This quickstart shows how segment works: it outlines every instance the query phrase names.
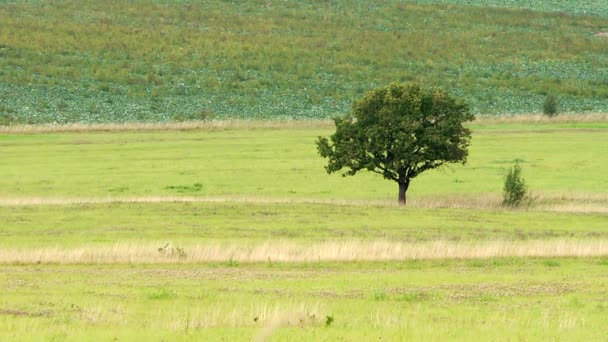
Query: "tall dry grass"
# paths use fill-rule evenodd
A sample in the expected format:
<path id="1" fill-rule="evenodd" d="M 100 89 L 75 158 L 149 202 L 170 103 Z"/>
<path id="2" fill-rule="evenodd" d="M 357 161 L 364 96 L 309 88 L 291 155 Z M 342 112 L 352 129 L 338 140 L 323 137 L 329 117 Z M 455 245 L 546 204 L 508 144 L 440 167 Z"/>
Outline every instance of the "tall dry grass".
<path id="1" fill-rule="evenodd" d="M 590 113 L 582 114 L 571 113 L 567 114 L 562 114 L 552 117 L 541 114 L 530 114 L 508 115 L 477 115 L 474 123 L 483 125 L 484 124 L 524 124 L 555 123 L 599 123 L 608 122 L 608 113 Z"/>
<path id="2" fill-rule="evenodd" d="M 59 197 L 10 197 L 0 198 L 0 206 L 70 205 L 79 204 L 139 203 L 252 203 L 271 204 L 290 203 L 358 206 L 374 206 L 397 207 L 398 203 L 394 200 L 351 200 L 304 198 L 291 198 L 248 196 L 211 197 L 177 196 L 136 196 L 132 197 L 85 197 L 81 198 Z M 516 210 L 598 213 L 608 213 L 608 193 L 566 192 L 559 192 L 555 193 L 534 193 L 534 199 L 533 204 Z M 445 208 L 468 209 L 501 209 L 502 197 L 497 193 L 472 193 L 470 194 L 458 194 L 419 196 L 408 200 L 408 208 Z M 514 210 L 509 207 L 504 210 Z"/>
<path id="3" fill-rule="evenodd" d="M 0 133 L 18 134 L 53 133 L 76 132 L 118 132 L 141 131 L 179 131 L 245 129 L 292 129 L 299 128 L 304 129 L 327 128 L 333 127 L 333 122 L 330 120 L 233 120 L 211 121 L 172 122 L 158 123 L 123 123 L 89 124 L 80 123 L 68 124 L 17 125 L 13 126 L 0 126 Z"/>
<path id="4" fill-rule="evenodd" d="M 0 126 L 0 133 L 9 134 L 63 133 L 68 132 L 118 132 L 141 131 L 178 131 L 244 129 L 329 129 L 334 127 L 333 121 L 328 119 L 314 119 L 310 120 L 233 120 L 211 121 L 172 122 L 156 123 L 123 123 L 89 124 L 80 123 L 64 124 L 23 125 L 7 126 Z M 591 113 L 587 114 L 563 114 L 551 118 L 540 114 L 498 115 L 477 115 L 474 125 L 555 123 L 589 123 L 608 122 L 608 113 Z"/>
<path id="5" fill-rule="evenodd" d="M 33 248 L 0 248 L 0 264 L 122 264 L 126 263 L 145 264 L 223 262 L 235 263 L 278 262 L 361 261 L 394 261 L 440 259 L 467 259 L 505 257 L 589 257 L 608 256 L 608 240 L 555 239 L 553 240 L 507 241 L 479 241 L 475 242 L 455 241 L 410 242 L 372 241 L 332 241 L 309 244 L 296 243 L 287 241 L 271 241 L 254 245 L 214 243 L 181 247 L 161 244 L 118 244 L 111 246 L 97 246 L 66 248 L 53 247 Z"/>

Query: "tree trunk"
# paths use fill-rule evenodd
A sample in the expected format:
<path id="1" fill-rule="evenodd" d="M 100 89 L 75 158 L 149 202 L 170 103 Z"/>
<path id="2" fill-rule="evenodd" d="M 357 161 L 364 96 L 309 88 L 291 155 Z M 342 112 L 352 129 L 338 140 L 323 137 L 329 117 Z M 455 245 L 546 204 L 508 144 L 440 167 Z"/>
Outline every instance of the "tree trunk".
<path id="1" fill-rule="evenodd" d="M 405 182 L 399 182 L 399 195 L 398 199 L 400 207 L 401 206 L 405 206 L 406 204 L 406 193 L 409 186 L 409 180 Z"/>

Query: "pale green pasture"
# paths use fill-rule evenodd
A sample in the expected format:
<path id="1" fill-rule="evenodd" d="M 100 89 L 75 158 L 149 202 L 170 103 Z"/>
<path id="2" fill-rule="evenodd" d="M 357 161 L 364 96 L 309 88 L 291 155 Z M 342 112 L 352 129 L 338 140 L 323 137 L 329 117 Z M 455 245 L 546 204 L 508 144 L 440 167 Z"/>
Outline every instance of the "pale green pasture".
<path id="1" fill-rule="evenodd" d="M 385 205 L 383 200 L 396 201 L 396 185 L 368 173 L 346 178 L 326 174 L 313 144 L 317 135 L 330 135 L 331 129 L 240 129 L 185 131 L 100 133 L 2 134 L 0 138 L 0 218 L 0 249 L 35 250 L 41 248 L 103 246 L 131 243 L 158 248 L 168 242 L 186 251 L 192 245 L 209 243 L 256 244 L 279 239 L 304 245 L 324 241 L 376 240 L 399 241 L 461 240 L 472 241 L 550 240 L 554 238 L 607 239 L 607 216 L 601 209 L 608 191 L 608 127 L 602 123 L 578 126 L 559 124 L 475 125 L 468 165 L 425 173 L 411 184 L 410 198 L 439 199 L 462 195 L 464 200 L 500 196 L 504 171 L 518 160 L 532 191 L 545 197 L 565 193 L 562 202 L 577 205 L 576 196 L 598 202 L 595 210 L 577 213 L 541 211 L 541 206 L 522 210 L 401 207 Z M 273 340 L 547 340 L 598 341 L 605 338 L 608 309 L 608 260 L 604 258 L 521 258 L 392 262 L 278 263 L 240 264 L 232 260 L 209 264 L 56 265 L 50 264 L 0 265 L 0 341 L 53 340 L 61 341 L 104 340 L 150 341 L 169 340 L 249 340 L 266 336 Z M 137 197 L 160 200 L 156 203 L 92 203 L 36 204 L 36 199 L 127 199 Z M 178 197 L 227 197 L 227 202 L 172 202 L 167 199 Z M 335 321 L 326 327 L 327 316 Z"/>
<path id="2" fill-rule="evenodd" d="M 274 240 L 296 241 L 301 244 L 329 241 L 352 240 L 384 240 L 409 242 L 443 240 L 456 241 L 524 240 L 531 239 L 578 238 L 586 239 L 597 238 L 608 239 L 607 214 L 497 210 L 400 208 L 395 207 L 290 203 L 115 203 L 109 204 L 0 207 L 2 222 L 0 248 L 80 247 L 85 246 L 105 246 L 117 243 L 133 243 L 161 247 L 166 243 L 185 248 L 186 254 L 192 245 L 211 243 L 257 244 Z"/>
<path id="3" fill-rule="evenodd" d="M 602 340 L 606 335 L 606 325 L 608 280 L 606 259 L 493 259 L 482 261 L 448 261 L 388 263 L 355 263 L 222 265 L 218 264 L 185 265 L 45 266 L 1 266 L 0 278 L 0 340 L 14 340 L 248 340 L 263 336 L 276 340 L 522 340 Z M 331 325 L 325 326 L 328 315 L 334 319 Z"/>
<path id="4" fill-rule="evenodd" d="M 118 197 L 141 196 L 227 196 L 353 200 L 383 200 L 396 198 L 397 185 L 370 173 L 344 178 L 339 175 L 327 175 L 323 169 L 324 161 L 316 153 L 315 140 L 318 135 L 331 135 L 331 130 L 299 129 L 233 129 L 212 131 L 112 133 L 76 133 L 25 135 L 0 135 L 0 153 L 2 157 L 0 172 L 0 197 Z M 582 192 L 603 193 L 608 192 L 608 177 L 604 177 L 608 164 L 608 131 L 604 124 L 596 124 L 597 128 L 569 129 L 545 125 L 510 126 L 475 127 L 468 164 L 464 166 L 458 165 L 426 173 L 413 181 L 409 193 L 411 198 L 452 194 L 501 193 L 503 173 L 518 160 L 532 191 L 542 193 Z"/>

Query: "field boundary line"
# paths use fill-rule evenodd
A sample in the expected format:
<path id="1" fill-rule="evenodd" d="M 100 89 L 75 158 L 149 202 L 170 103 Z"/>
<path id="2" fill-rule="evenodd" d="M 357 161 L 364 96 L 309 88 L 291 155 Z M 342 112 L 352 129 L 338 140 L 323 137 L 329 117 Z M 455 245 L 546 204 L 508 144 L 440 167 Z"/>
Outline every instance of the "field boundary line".
<path id="1" fill-rule="evenodd" d="M 229 120 L 177 122 L 145 123 L 128 122 L 124 123 L 111 123 L 89 124 L 82 123 L 62 124 L 48 124 L 0 126 L 0 134 L 25 134 L 48 133 L 107 132 L 156 131 L 198 131 L 240 129 L 330 129 L 335 127 L 331 119 L 323 119 L 265 120 Z M 608 113 L 599 113 L 577 114 L 569 113 L 550 118 L 541 114 L 495 115 L 477 115 L 472 124 L 477 125 L 516 124 L 587 123 L 608 123 Z"/>
<path id="2" fill-rule="evenodd" d="M 0 198 L 0 207 L 39 206 L 84 205 L 134 203 L 230 203 L 251 204 L 304 204 L 319 205 L 352 206 L 398 207 L 397 201 L 392 199 L 380 200 L 360 200 L 268 197 L 253 196 L 211 197 L 181 196 L 133 196 L 129 197 L 12 197 Z M 545 194 L 537 194 L 536 204 L 529 207 L 514 209 L 522 211 L 541 211 L 583 213 L 608 213 L 608 194 L 594 193 L 547 193 Z M 477 194 L 433 196 L 419 196 L 410 200 L 406 208 L 447 209 L 470 209 L 515 210 L 511 208 L 505 208 L 501 206 L 501 195 L 491 193 L 479 193 Z"/>

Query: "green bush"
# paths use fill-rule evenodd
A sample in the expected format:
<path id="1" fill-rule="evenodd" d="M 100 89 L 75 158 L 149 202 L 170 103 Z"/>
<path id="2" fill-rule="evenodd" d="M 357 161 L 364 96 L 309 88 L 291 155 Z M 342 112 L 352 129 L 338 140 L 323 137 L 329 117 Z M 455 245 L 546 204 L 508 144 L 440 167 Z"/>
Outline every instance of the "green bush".
<path id="1" fill-rule="evenodd" d="M 14 120 L 13 116 L 7 113 L 4 113 L 0 112 L 0 126 L 10 126 L 14 121 Z"/>
<path id="2" fill-rule="evenodd" d="M 530 198 L 528 195 L 528 189 L 524 179 L 521 174 L 522 172 L 520 165 L 517 162 L 513 167 L 508 170 L 505 176 L 503 191 L 503 201 L 501 205 L 511 207 L 518 207 L 522 205 L 530 202 Z"/>
<path id="3" fill-rule="evenodd" d="M 558 110 L 559 102 L 557 96 L 553 95 L 554 94 L 550 94 L 545 97 L 545 99 L 543 105 L 543 113 L 548 116 L 552 117 L 558 114 Z"/>

